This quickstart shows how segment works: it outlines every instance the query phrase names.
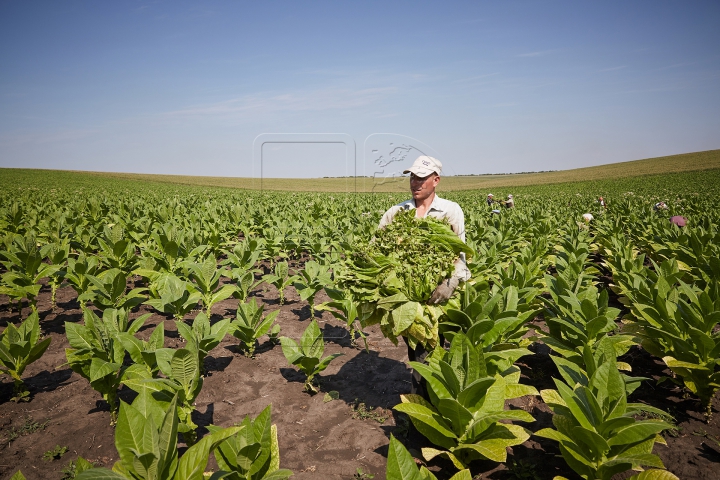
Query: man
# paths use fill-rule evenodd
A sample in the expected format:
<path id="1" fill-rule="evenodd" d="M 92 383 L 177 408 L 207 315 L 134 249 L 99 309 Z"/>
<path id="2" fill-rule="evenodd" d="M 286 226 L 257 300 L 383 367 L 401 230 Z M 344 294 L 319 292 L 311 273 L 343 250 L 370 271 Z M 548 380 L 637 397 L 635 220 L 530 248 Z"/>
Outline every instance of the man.
<path id="1" fill-rule="evenodd" d="M 392 207 L 385 212 L 379 224 L 379 228 L 383 228 L 392 222 L 398 211 L 403 210 L 416 209 L 416 218 L 423 218 L 427 216 L 440 219 L 446 219 L 454 233 L 465 242 L 464 213 L 457 203 L 436 196 L 435 190 L 441 179 L 442 165 L 440 161 L 432 157 L 426 156 L 419 156 L 411 167 L 403 172 L 405 174 L 410 173 L 410 187 L 413 198 Z M 434 304 L 441 303 L 449 299 L 460 280 L 467 280 L 471 277 L 466 265 L 463 253 L 456 263 L 454 275 L 445 281 L 436 289 L 431 298 L 430 303 Z"/>
<path id="2" fill-rule="evenodd" d="M 411 167 L 402 173 L 410 173 L 410 186 L 412 199 L 406 201 L 396 205 L 387 210 L 380 221 L 379 228 L 383 228 L 392 222 L 397 212 L 404 210 L 415 209 L 415 216 L 420 219 L 429 216 L 440 219 L 447 219 L 453 232 L 465 242 L 464 213 L 457 203 L 438 197 L 435 192 L 436 188 L 440 181 L 442 170 L 442 163 L 435 158 L 423 155 L 418 157 Z M 452 277 L 443 281 L 434 291 L 428 303 L 437 304 L 448 300 L 461 281 L 467 281 L 470 277 L 470 273 L 466 265 L 463 253 L 455 264 L 455 270 Z M 409 360 L 423 362 L 428 353 L 420 343 L 413 351 L 408 344 L 408 352 Z M 412 378 L 412 392 L 425 396 L 423 379 L 418 373 L 413 371 Z M 441 336 L 440 345 L 445 340 Z"/>
<path id="3" fill-rule="evenodd" d="M 505 207 L 509 209 L 510 208 L 514 208 L 514 202 L 513 195 L 509 193 L 508 198 L 505 202 Z"/>
<path id="4" fill-rule="evenodd" d="M 494 202 L 494 195 L 491 193 L 490 192 L 487 196 L 486 201 L 488 206 L 491 207 Z"/>

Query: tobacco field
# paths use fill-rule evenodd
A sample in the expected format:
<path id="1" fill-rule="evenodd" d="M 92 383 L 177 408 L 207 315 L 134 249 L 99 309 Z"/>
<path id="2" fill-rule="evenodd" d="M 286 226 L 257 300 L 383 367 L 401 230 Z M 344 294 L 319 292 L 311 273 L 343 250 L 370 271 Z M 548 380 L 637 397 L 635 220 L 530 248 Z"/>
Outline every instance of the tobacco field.
<path id="1" fill-rule="evenodd" d="M 394 297 L 369 305 L 367 289 L 349 288 L 342 274 L 358 245 L 371 243 L 381 216 L 391 206 L 410 197 L 407 193 L 328 193 L 255 191 L 107 178 L 67 172 L 7 170 L 0 178 L 0 477 L 10 479 L 19 469 L 27 479 L 190 479 L 373 478 L 412 479 L 716 479 L 720 456 L 720 170 L 573 183 L 493 189 L 496 199 L 513 193 L 516 207 L 493 214 L 482 190 L 439 192 L 442 197 L 458 202 L 464 211 L 471 277 L 446 304 L 430 308 L 412 299 L 413 277 L 392 277 Z M 428 314 L 447 341 L 425 364 L 408 364 L 407 347 L 394 336 Z M 430 402 L 410 393 L 411 365 L 429 382 Z M 668 220 L 678 214 L 688 223 L 680 228 Z M 430 323 L 418 338 L 434 339 Z M 667 210 L 652 209 L 663 200 Z"/>

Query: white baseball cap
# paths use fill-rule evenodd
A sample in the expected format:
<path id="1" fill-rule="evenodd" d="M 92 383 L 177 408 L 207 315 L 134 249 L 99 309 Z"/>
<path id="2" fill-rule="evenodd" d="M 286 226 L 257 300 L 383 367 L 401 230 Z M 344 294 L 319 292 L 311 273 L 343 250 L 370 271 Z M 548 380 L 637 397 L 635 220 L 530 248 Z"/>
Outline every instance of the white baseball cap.
<path id="1" fill-rule="evenodd" d="M 433 157 L 421 155 L 417 158 L 411 167 L 403 172 L 405 174 L 412 173 L 419 177 L 423 178 L 428 176 L 434 172 L 441 176 L 442 168 L 442 163 Z"/>

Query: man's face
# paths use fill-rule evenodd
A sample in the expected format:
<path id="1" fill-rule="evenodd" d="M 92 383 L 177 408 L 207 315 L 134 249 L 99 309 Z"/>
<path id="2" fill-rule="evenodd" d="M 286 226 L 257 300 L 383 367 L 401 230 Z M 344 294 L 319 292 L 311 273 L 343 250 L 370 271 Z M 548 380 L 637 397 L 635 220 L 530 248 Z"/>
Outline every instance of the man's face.
<path id="1" fill-rule="evenodd" d="M 436 187 L 440 180 L 440 178 L 435 172 L 426 177 L 419 177 L 413 173 L 411 173 L 410 180 L 410 186 L 413 199 L 417 202 L 421 202 L 428 198 L 435 192 Z"/>

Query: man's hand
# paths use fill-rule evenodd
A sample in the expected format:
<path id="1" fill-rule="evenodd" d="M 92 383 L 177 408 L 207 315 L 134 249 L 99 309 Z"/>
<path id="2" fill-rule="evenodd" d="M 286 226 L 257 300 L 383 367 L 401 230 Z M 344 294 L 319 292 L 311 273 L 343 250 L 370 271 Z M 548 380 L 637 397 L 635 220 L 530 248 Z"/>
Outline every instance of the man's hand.
<path id="1" fill-rule="evenodd" d="M 449 300 L 459 283 L 459 278 L 454 276 L 450 278 L 445 280 L 444 280 L 437 286 L 428 302 L 428 303 L 433 305 L 441 303 Z"/>

